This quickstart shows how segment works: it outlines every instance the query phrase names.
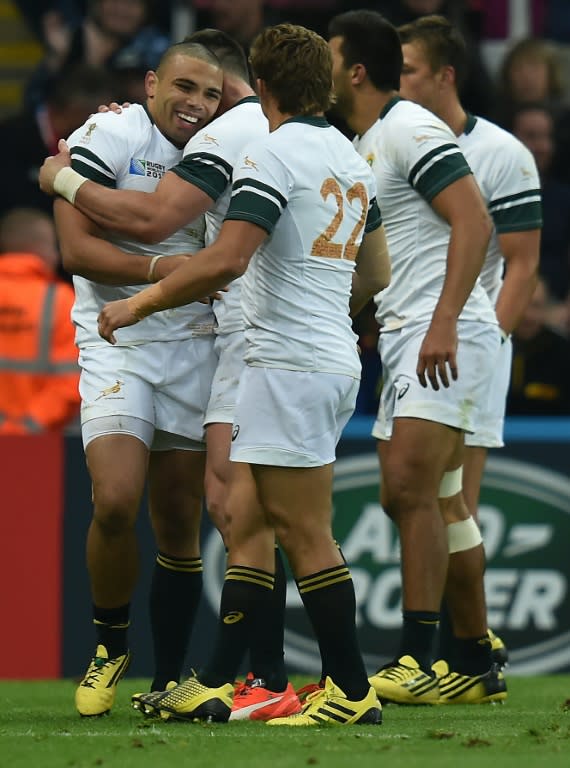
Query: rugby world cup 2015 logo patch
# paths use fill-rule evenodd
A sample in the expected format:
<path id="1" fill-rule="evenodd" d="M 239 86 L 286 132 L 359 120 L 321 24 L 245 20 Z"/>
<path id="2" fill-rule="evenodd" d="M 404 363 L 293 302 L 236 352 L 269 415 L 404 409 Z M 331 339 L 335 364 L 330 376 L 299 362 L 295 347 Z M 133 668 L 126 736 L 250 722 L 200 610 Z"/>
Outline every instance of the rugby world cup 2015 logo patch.
<path id="1" fill-rule="evenodd" d="M 162 164 L 144 159 L 140 159 L 132 157 L 129 166 L 129 175 L 142 176 L 157 179 L 161 179 L 167 168 Z"/>
<path id="2" fill-rule="evenodd" d="M 518 674 L 542 674 L 570 668 L 570 565 L 567 550 L 570 539 L 570 480 L 565 476 L 522 461 L 504 458 L 489 458 L 481 494 L 480 519 L 487 555 L 486 588 L 489 624 L 504 640 L 509 650 L 509 671 Z M 376 455 L 364 454 L 336 461 L 334 490 L 334 534 L 350 567 L 356 591 L 358 633 L 367 669 L 372 671 L 393 658 L 397 650 L 401 624 L 401 585 L 398 535 L 380 505 L 378 468 Z M 290 576 L 288 587 L 285 653 L 289 667 L 317 675 L 321 668 L 318 649 L 294 582 Z M 213 611 L 217 613 L 225 566 L 225 555 L 219 534 L 214 531 L 209 535 L 204 553 L 206 595 Z"/>

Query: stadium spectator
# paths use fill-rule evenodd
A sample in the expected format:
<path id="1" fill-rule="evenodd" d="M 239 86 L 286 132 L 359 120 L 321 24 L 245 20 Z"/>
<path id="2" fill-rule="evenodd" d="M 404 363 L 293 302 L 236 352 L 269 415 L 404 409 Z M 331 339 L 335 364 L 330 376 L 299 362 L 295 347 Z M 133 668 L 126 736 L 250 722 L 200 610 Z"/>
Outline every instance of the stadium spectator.
<path id="1" fill-rule="evenodd" d="M 45 156 L 57 152 L 58 140 L 67 136 L 97 110 L 97 106 L 110 100 L 114 93 L 111 76 L 97 69 L 79 68 L 74 71 L 62 74 L 52 85 L 44 103 L 34 108 L 26 108 L 19 113 L 0 122 L 0 144 L 4 147 L 3 162 L 4 171 L 10 183 L 3 184 L 0 190 L 0 215 L 12 208 L 22 206 L 39 208 L 51 214 L 53 202 L 38 188 L 38 173 Z"/>
<path id="2" fill-rule="evenodd" d="M 240 43 L 247 55 L 251 44 L 256 35 L 266 26 L 276 23 L 278 19 L 277 15 L 272 9 L 268 8 L 264 0 L 204 0 L 195 4 L 198 10 L 197 19 L 198 28 L 207 27 L 214 28 L 224 31 Z"/>
<path id="3" fill-rule="evenodd" d="M 480 490 L 488 449 L 502 446 L 505 409 L 511 363 L 511 345 L 509 338 L 534 290 L 538 273 L 540 232 L 542 217 L 539 174 L 530 151 L 511 134 L 479 116 L 470 115 L 461 104 L 458 93 L 466 62 L 464 42 L 458 30 L 441 16 L 428 16 L 398 28 L 405 58 L 401 79 L 401 95 L 415 101 L 430 110 L 448 124 L 473 172 L 494 223 L 494 230 L 481 274 L 481 282 L 495 308 L 504 337 L 494 369 L 493 381 L 488 398 L 480 412 L 474 433 L 465 435 L 463 475 L 463 494 L 470 513 L 477 522 Z M 460 586 L 466 560 L 471 559 L 469 571 L 473 579 L 479 562 L 479 577 L 483 579 L 484 553 L 482 544 L 450 553 L 446 593 Z M 442 612 L 439 659 L 453 659 L 455 641 L 446 612 Z M 506 652 L 499 638 L 492 634 L 495 658 L 503 664 L 506 660 Z"/>
<path id="4" fill-rule="evenodd" d="M 80 23 L 85 11 L 87 0 L 13 0 L 33 34 L 42 45 L 47 45 L 49 37 L 46 33 L 46 27 L 55 24 L 67 34 L 67 29 Z"/>
<path id="5" fill-rule="evenodd" d="M 508 51 L 502 62 L 498 78 L 498 97 L 496 119 L 501 125 L 509 126 L 513 112 L 519 104 L 543 102 L 553 107 L 559 106 L 565 93 L 561 60 L 554 46 L 547 41 L 536 38 L 525 38 L 515 43 Z"/>
<path id="6" fill-rule="evenodd" d="M 100 334 L 113 343 L 115 328 L 131 325 L 165 306 L 178 306 L 243 274 L 242 307 L 246 328 L 246 366 L 240 378 L 232 439 L 232 519 L 228 563 L 222 595 L 217 641 L 205 669 L 161 697 L 143 696 L 141 704 L 178 718 L 227 720 L 231 711 L 235 676 L 251 635 L 265 622 L 274 584 L 274 540 L 275 534 L 286 553 L 317 638 L 328 677 L 324 689 L 308 699 L 302 713 L 269 721 L 278 725 L 379 723 L 382 714 L 375 694 L 368 682 L 356 636 L 354 590 L 350 574 L 331 534 L 334 450 L 342 429 L 353 410 L 361 371 L 348 311 L 356 312 L 389 281 L 389 263 L 375 197 L 375 184 L 367 164 L 358 158 L 349 142 L 323 119 L 332 91 L 330 54 L 324 39 L 302 27 L 286 24 L 266 29 L 253 43 L 251 57 L 262 105 L 269 122 L 270 134 L 246 146 L 233 176 L 232 200 L 216 241 L 169 276 L 132 299 L 105 305 L 99 317 Z M 252 479 L 265 515 L 242 502 Z M 306 392 L 318 392 L 307 409 Z M 335 238 L 327 235 L 335 221 Z"/>
<path id="7" fill-rule="evenodd" d="M 558 416 L 570 414 L 570 341 L 546 325 L 549 299 L 546 284 L 540 279 L 531 301 L 513 334 L 513 357 L 511 381 L 507 403 L 507 413 L 512 415 Z"/>
<path id="8" fill-rule="evenodd" d="M 447 596 L 451 616 L 462 647 L 453 670 L 438 680 L 432 670 L 434 643 L 447 574 L 449 551 L 479 548 L 482 539 L 462 497 L 463 432 L 476 428 L 479 408 L 484 404 L 500 342 L 494 308 L 479 279 L 491 232 L 491 223 L 478 187 L 449 127 L 427 109 L 398 97 L 403 55 L 397 31 L 383 16 L 371 11 L 351 11 L 333 18 L 329 29 L 337 107 L 357 134 L 356 148 L 373 168 L 394 272 L 390 286 L 375 297 L 380 334 L 379 347 L 384 377 L 380 406 L 373 430 L 380 462 L 383 507 L 399 529 L 403 592 L 403 625 L 397 657 L 370 678 L 381 699 L 410 704 L 442 702 L 472 703 L 506 697 L 505 682 L 492 664 L 492 650 L 487 631 L 481 557 L 474 572 L 464 573 L 463 590 Z M 469 615 L 462 607 L 470 604 Z"/>
<path id="9" fill-rule="evenodd" d="M 87 463 L 93 486 L 93 514 L 86 541 L 96 640 L 95 653 L 76 692 L 76 707 L 82 716 L 97 716 L 110 710 L 130 657 L 128 635 L 130 604 L 138 573 L 136 521 L 147 479 L 150 515 L 158 549 L 150 597 L 155 669 L 153 687 L 161 690 L 180 676 L 202 589 L 202 568 L 199 539 L 205 458 L 203 423 L 215 363 L 212 309 L 209 302 L 196 302 L 176 312 L 159 314 L 135 330 L 123 333 L 114 349 L 102 341 L 97 332 L 97 312 L 109 298 L 135 295 L 141 283 L 150 282 L 172 269 L 203 244 L 205 224 L 200 216 L 154 246 L 100 228 L 63 198 L 55 200 L 55 214 L 65 265 L 74 276 L 77 297 L 73 313 L 80 353 L 82 406 L 81 425 Z M 133 105 L 121 114 L 95 114 L 68 139 L 73 163 L 101 185 L 152 192 L 167 169 L 177 164 L 187 141 L 211 119 L 219 104 L 223 77 L 217 58 L 201 45 L 181 44 L 169 47 L 156 71 L 149 71 L 144 79 L 148 97 L 144 105 Z"/>
<path id="10" fill-rule="evenodd" d="M 54 225 L 51 217 L 40 210 L 29 208 L 14 208 L 0 218 L 0 434 L 32 434 L 65 428 L 77 416 L 80 402 L 78 388 L 79 376 L 73 326 L 70 317 L 74 296 L 72 288 L 57 278 L 56 272 L 59 258 Z"/>
<path id="11" fill-rule="evenodd" d="M 161 56 L 170 43 L 169 38 L 152 23 L 153 0 L 89 0 L 86 12 L 79 25 L 71 26 L 64 16 L 49 14 L 45 28 L 46 55 L 28 82 L 25 94 L 25 103 L 32 107 L 42 103 L 51 82 L 59 73 L 70 72 L 78 66 L 84 66 L 104 68 L 113 74 L 115 83 L 115 99 L 143 103 L 145 96 L 142 81 L 147 70 L 156 69 Z"/>
<path id="12" fill-rule="evenodd" d="M 530 102 L 517 107 L 511 117 L 510 130 L 533 154 L 540 176 L 542 189 L 544 222 L 540 248 L 540 273 L 547 285 L 549 294 L 556 302 L 563 302 L 570 291 L 570 184 L 555 178 L 553 174 L 553 160 L 556 152 L 555 145 L 555 123 L 552 110 L 545 104 Z"/>

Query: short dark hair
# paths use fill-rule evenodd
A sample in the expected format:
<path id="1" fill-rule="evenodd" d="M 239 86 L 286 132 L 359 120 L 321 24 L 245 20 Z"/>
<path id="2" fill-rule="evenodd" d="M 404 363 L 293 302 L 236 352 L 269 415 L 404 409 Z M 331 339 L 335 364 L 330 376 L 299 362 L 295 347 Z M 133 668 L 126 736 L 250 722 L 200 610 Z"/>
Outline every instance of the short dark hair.
<path id="1" fill-rule="evenodd" d="M 455 80 L 458 90 L 463 86 L 467 75 L 468 65 L 468 57 L 465 39 L 459 30 L 447 19 L 440 15 L 428 15 L 415 20 L 398 28 L 401 44 L 406 44 L 419 42 L 423 46 L 432 71 L 434 72 L 445 66 L 453 66 L 455 73 Z"/>
<path id="2" fill-rule="evenodd" d="M 183 41 L 169 46 L 163 54 L 156 71 L 160 71 L 170 59 L 177 55 L 181 55 L 201 60 L 217 68 L 221 69 L 221 64 L 216 54 L 204 45 L 197 42 L 191 42 Z"/>
<path id="3" fill-rule="evenodd" d="M 296 115 L 310 115 L 325 111 L 330 107 L 332 94 L 332 54 L 326 41 L 317 33 L 302 26 L 286 23 L 266 28 L 256 37 L 251 46 L 250 61 L 255 77 L 265 81 L 268 89 L 275 98 L 281 112 Z"/>
<path id="4" fill-rule="evenodd" d="M 241 45 L 233 38 L 225 32 L 221 30 L 210 28 L 199 30 L 184 38 L 184 43 L 199 43 L 209 50 L 214 53 L 219 60 L 224 71 L 237 76 L 249 83 L 249 70 L 246 55 Z"/>
<path id="5" fill-rule="evenodd" d="M 330 21 L 328 30 L 329 38 L 338 36 L 344 38 L 340 49 L 343 56 L 345 65 L 349 67 L 358 63 L 363 64 L 374 87 L 381 91 L 399 90 L 403 59 L 400 41 L 396 28 L 379 13 L 371 10 L 354 10 L 337 15 Z"/>

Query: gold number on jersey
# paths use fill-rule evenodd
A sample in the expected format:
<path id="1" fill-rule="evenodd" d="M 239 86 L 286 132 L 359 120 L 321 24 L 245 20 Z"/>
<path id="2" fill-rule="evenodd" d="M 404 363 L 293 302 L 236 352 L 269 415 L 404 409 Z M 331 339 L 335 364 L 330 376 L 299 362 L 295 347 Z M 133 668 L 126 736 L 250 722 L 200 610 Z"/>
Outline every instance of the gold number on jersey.
<path id="1" fill-rule="evenodd" d="M 331 258 L 344 258 L 350 260 L 355 260 L 357 251 L 356 241 L 365 224 L 368 206 L 368 198 L 366 190 L 363 184 L 359 182 L 352 186 L 346 193 L 346 197 L 350 205 L 355 200 L 360 200 L 362 208 L 360 217 L 343 249 L 343 244 L 332 242 L 341 224 L 344 214 L 344 204 L 342 191 L 338 182 L 334 178 L 330 177 L 323 181 L 320 191 L 322 197 L 325 201 L 330 194 L 334 195 L 337 208 L 336 212 L 325 231 L 314 240 L 311 251 L 312 256 Z"/>
<path id="2" fill-rule="evenodd" d="M 365 187 L 360 181 L 347 190 L 347 199 L 351 206 L 354 200 L 359 200 L 361 204 L 361 214 L 359 220 L 355 226 L 345 246 L 344 257 L 349 260 L 355 260 L 358 249 L 356 242 L 361 232 L 365 225 L 368 207 L 368 195 Z"/>

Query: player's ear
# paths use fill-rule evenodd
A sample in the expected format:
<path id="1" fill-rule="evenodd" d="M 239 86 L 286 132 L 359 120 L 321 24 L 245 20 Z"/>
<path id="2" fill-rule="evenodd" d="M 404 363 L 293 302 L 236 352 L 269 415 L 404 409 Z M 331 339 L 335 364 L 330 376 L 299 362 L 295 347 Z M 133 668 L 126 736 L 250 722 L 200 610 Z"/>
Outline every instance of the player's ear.
<path id="1" fill-rule="evenodd" d="M 152 98 L 155 96 L 158 83 L 158 76 L 156 72 L 150 69 L 145 76 L 145 91 L 148 98 Z"/>
<path id="2" fill-rule="evenodd" d="M 360 63 L 356 63 L 351 68 L 351 79 L 352 85 L 358 85 L 364 81 L 367 75 L 367 71 L 365 66 Z"/>

